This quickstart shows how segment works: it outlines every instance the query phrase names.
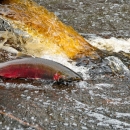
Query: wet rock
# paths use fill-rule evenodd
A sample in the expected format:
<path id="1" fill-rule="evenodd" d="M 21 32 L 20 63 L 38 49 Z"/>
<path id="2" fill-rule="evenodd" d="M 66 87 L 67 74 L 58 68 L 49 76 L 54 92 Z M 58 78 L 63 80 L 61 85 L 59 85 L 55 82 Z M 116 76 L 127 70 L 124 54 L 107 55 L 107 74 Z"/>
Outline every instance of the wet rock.
<path id="1" fill-rule="evenodd" d="M 107 61 L 108 59 L 108 64 L 111 68 L 112 72 L 118 75 L 118 74 L 122 74 L 128 76 L 130 76 L 130 71 L 127 66 L 125 66 L 123 62 L 118 58 L 113 56 L 110 56 L 105 58 Z"/>

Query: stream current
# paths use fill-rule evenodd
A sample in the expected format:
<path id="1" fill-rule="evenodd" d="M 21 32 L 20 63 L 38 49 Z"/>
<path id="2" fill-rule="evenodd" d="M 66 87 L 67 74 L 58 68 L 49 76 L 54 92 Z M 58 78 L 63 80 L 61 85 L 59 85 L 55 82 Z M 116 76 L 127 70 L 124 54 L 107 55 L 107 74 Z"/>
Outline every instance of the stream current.
<path id="1" fill-rule="evenodd" d="M 71 26 L 86 39 L 89 43 L 104 51 L 104 56 L 98 61 L 93 61 L 95 60 L 85 58 L 79 59 L 75 62 L 69 62 L 65 59 L 47 56 L 42 56 L 44 57 L 64 64 L 78 73 L 80 72 L 84 79 L 83 81 L 65 86 L 59 86 L 37 81 L 11 80 L 0 79 L 0 130 L 34 130 L 32 129 L 40 130 L 105 130 L 130 130 L 130 28 L 130 1 L 128 0 L 65 0 L 67 1 L 59 0 L 35 0 L 38 4 L 42 5 L 59 17 L 61 21 Z M 0 50 L 0 57 L 2 61 L 10 59 L 14 56 L 6 51 Z M 2 26 L 0 30 L 3 30 Z"/>

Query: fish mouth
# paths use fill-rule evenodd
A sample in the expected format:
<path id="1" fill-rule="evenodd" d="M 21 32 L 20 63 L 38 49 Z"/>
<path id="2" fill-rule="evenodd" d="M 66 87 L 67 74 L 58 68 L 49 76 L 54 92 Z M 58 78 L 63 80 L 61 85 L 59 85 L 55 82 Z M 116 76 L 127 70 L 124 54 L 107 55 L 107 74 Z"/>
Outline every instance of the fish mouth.
<path id="1" fill-rule="evenodd" d="M 64 79 L 64 81 L 73 82 L 74 81 L 78 81 L 76 82 L 83 80 L 82 77 L 72 77 Z"/>
<path id="2" fill-rule="evenodd" d="M 73 77 L 63 78 L 64 77 L 61 78 L 57 81 L 54 82 L 54 84 L 59 85 L 65 85 L 66 86 L 74 84 L 73 83 L 82 81 L 84 79 L 81 77 Z"/>
<path id="3" fill-rule="evenodd" d="M 78 82 L 83 80 L 83 78 L 79 76 L 73 77 L 63 77 L 65 76 L 61 77 L 58 81 L 58 83 L 67 83 Z"/>

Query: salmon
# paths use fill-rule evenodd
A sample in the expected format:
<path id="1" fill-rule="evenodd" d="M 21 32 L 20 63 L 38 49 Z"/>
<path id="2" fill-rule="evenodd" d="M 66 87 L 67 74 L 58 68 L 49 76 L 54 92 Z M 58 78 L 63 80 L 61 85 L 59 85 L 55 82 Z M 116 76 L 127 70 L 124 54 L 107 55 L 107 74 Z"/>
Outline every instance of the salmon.
<path id="1" fill-rule="evenodd" d="M 82 80 L 82 77 L 76 73 L 72 70 L 56 62 L 49 60 L 41 58 L 24 58 L 22 59 L 16 59 L 14 60 L 1 63 L 0 64 L 0 76 L 6 78 L 13 78 L 13 79 L 17 78 L 34 79 L 40 79 L 56 81 L 56 82 L 63 81 L 77 81 Z"/>

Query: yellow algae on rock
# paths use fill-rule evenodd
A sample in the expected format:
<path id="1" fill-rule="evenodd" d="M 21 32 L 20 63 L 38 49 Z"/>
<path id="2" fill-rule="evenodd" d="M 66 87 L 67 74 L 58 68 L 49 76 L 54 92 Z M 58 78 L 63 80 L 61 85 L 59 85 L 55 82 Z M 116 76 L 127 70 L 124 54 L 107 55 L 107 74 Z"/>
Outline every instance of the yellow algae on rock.
<path id="1" fill-rule="evenodd" d="M 77 58 L 84 56 L 89 56 L 94 58 L 99 56 L 98 55 L 95 48 L 92 46 L 70 26 L 67 26 L 60 21 L 58 19 L 55 15 L 47 10 L 43 7 L 37 4 L 31 0 L 3 0 L 2 4 L 0 6 L 0 18 L 10 23 L 13 27 L 13 28 L 21 30 L 26 32 L 30 35 L 33 40 L 30 42 L 26 41 L 25 47 L 29 54 L 33 53 L 34 56 L 39 50 L 40 54 L 48 54 L 46 53 L 65 55 L 70 58 L 72 59 Z"/>

